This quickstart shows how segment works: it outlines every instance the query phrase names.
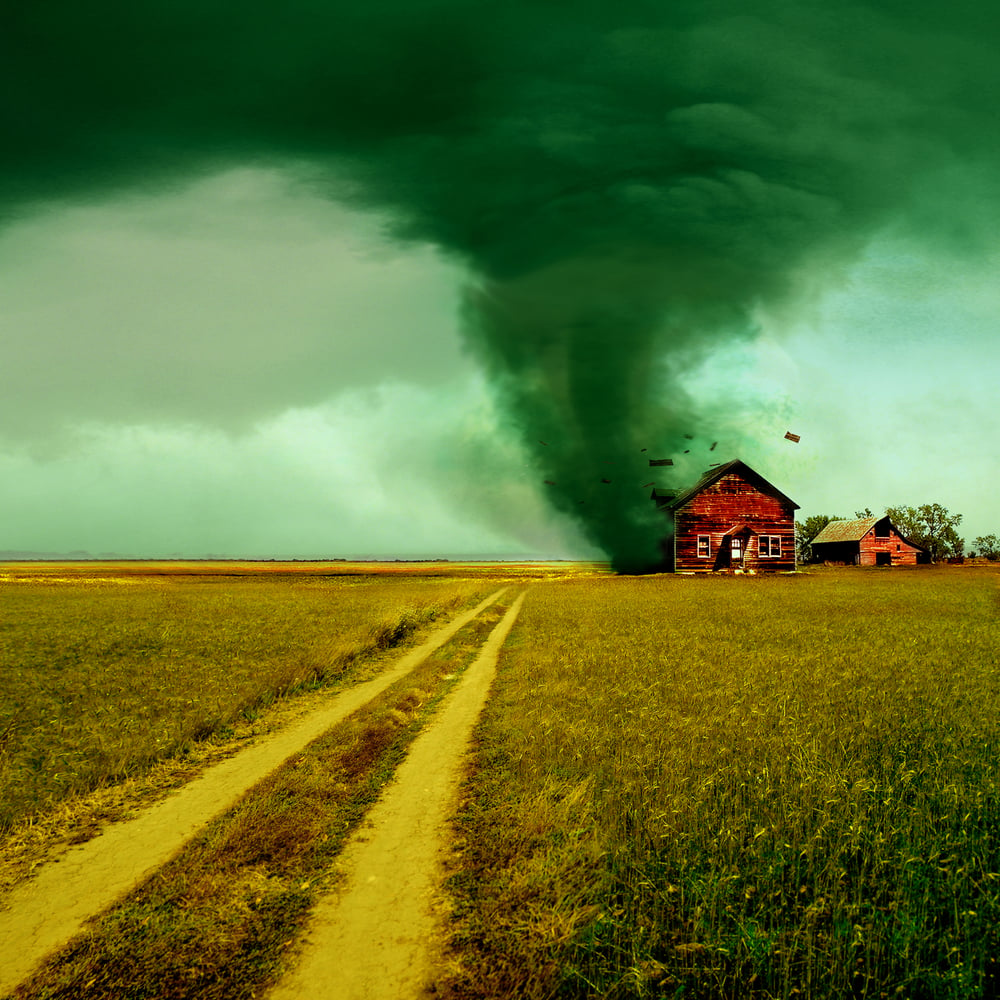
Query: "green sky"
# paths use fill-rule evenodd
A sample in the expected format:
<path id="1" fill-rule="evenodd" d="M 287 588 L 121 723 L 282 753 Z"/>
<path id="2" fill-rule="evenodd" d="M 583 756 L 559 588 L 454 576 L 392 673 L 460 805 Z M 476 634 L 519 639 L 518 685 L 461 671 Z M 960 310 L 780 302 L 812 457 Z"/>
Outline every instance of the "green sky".
<path id="1" fill-rule="evenodd" d="M 1000 155 L 1000 18 L 983 5 L 603 2 L 421 3 L 242 5 L 163 2 L 23 5 L 0 43 L 5 148 L 0 184 L 0 550 L 111 552 L 129 555 L 610 554 L 622 567 L 642 567 L 655 550 L 645 457 L 675 457 L 673 485 L 694 479 L 710 462 L 742 457 L 812 514 L 938 501 L 965 515 L 964 536 L 997 532 L 996 314 Z"/>

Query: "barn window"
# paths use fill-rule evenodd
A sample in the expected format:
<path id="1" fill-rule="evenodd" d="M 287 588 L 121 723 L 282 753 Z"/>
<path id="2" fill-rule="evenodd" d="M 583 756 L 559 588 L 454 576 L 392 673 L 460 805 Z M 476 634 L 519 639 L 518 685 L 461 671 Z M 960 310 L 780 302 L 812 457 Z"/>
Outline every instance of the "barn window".
<path id="1" fill-rule="evenodd" d="M 697 539 L 697 554 L 699 558 L 708 558 L 710 555 L 710 535 L 699 535 Z"/>
<path id="2" fill-rule="evenodd" d="M 761 557 L 768 557 L 777 558 L 781 556 L 781 540 L 780 536 L 765 536 L 763 535 L 759 537 L 759 551 Z"/>

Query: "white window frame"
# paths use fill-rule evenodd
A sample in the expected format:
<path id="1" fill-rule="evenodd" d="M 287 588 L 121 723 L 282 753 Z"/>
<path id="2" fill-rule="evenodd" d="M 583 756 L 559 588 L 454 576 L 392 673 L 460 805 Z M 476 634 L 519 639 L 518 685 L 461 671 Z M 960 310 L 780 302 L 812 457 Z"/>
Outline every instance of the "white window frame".
<path id="1" fill-rule="evenodd" d="M 759 554 L 761 558 L 781 558 L 781 535 L 760 535 L 758 538 L 758 544 Z"/>
<path id="2" fill-rule="evenodd" d="M 697 557 L 706 559 L 711 558 L 711 535 L 705 534 L 697 534 L 696 545 Z M 702 550 L 702 542 L 704 539 L 704 553 Z"/>

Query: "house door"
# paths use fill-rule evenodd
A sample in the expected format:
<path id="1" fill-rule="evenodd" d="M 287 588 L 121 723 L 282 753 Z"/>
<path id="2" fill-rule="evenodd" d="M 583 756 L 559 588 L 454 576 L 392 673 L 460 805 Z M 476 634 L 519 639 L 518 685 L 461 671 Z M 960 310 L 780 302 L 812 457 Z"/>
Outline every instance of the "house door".
<path id="1" fill-rule="evenodd" d="M 744 551 L 744 540 L 741 536 L 731 536 L 731 564 L 735 566 L 742 563 Z"/>

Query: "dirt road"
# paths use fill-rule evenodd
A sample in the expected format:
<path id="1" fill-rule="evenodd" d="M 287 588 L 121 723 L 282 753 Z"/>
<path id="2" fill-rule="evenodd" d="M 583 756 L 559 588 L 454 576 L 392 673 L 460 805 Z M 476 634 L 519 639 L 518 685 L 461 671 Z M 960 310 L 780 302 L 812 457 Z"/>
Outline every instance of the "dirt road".
<path id="1" fill-rule="evenodd" d="M 443 878 L 443 863 L 449 840 L 447 823 L 457 803 L 464 754 L 493 680 L 498 655 L 525 598 L 522 591 L 492 633 L 458 687 L 414 744 L 392 782 L 340 857 L 338 867 L 344 878 L 341 889 L 323 900 L 314 911 L 299 962 L 269 996 L 268 1000 L 412 1000 L 428 995 L 441 961 L 442 913 L 439 894 Z"/>
<path id="2" fill-rule="evenodd" d="M 355 711 L 422 662 L 503 594 L 505 587 L 439 629 L 377 677 L 332 697 L 329 703 L 286 730 L 214 766 L 169 797 L 153 805 L 131 821 L 115 824 L 87 843 L 70 848 L 56 860 L 41 867 L 32 878 L 13 889 L 2 902 L 0 916 L 0 995 L 5 995 L 28 976 L 43 959 L 66 943 L 79 931 L 85 921 L 103 911 L 169 859 L 207 823 L 234 804 L 241 795 L 317 737 Z"/>

